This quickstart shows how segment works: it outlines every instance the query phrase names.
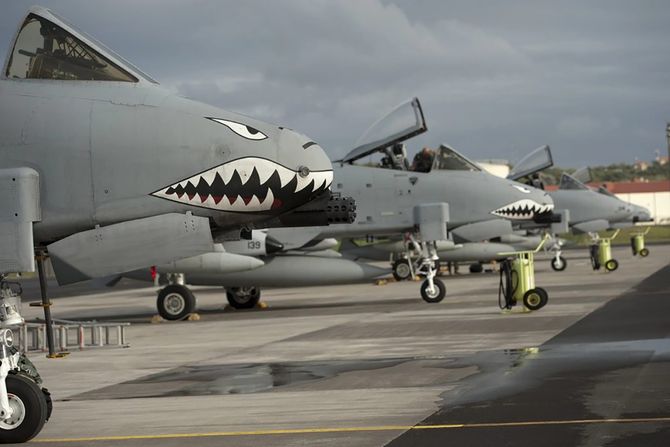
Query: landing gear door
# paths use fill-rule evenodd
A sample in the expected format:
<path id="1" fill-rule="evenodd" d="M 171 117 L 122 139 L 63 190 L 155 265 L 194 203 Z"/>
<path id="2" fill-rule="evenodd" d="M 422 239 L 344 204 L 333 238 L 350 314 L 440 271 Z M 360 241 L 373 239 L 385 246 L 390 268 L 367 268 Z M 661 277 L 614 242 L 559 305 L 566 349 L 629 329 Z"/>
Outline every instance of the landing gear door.
<path id="1" fill-rule="evenodd" d="M 534 150 L 514 165 L 507 177 L 508 179 L 515 180 L 531 175 L 553 166 L 553 160 L 550 148 L 547 144 Z"/>
<path id="2" fill-rule="evenodd" d="M 420 103 L 418 98 L 414 98 L 401 104 L 370 126 L 358 140 L 355 148 L 348 153 L 344 158 L 338 161 L 345 163 L 352 163 L 361 158 L 383 150 L 394 144 L 407 140 L 426 131 L 427 128 Z"/>

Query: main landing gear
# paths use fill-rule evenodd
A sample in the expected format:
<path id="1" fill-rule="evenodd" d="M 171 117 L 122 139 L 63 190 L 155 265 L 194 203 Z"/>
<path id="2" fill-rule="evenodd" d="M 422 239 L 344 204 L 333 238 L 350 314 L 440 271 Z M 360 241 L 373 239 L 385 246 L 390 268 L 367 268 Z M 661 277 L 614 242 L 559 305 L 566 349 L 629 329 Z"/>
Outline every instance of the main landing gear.
<path id="1" fill-rule="evenodd" d="M 238 309 L 250 309 L 256 307 L 260 301 L 261 293 L 261 288 L 250 286 L 252 287 L 231 287 L 226 290 L 227 299 L 231 307 Z"/>
<path id="2" fill-rule="evenodd" d="M 25 355 L 20 353 L 14 345 L 14 336 L 11 328 L 24 323 L 20 314 L 22 289 L 19 283 L 8 281 L 4 275 L 0 273 L 0 443 L 20 443 L 27 442 L 38 434 L 49 419 L 52 411 L 52 402 L 49 391 L 42 387 L 42 380 L 35 367 Z M 53 341 L 52 323 L 48 300 L 46 296 L 46 279 L 43 266 L 44 258 L 43 254 L 38 254 L 37 261 L 43 302 L 39 305 L 45 309 L 46 331 L 50 358 L 62 356 L 55 353 Z"/>
<path id="3" fill-rule="evenodd" d="M 501 255 L 510 255 L 514 258 L 504 260 L 501 264 L 500 269 L 499 302 L 501 309 L 506 310 L 510 310 L 521 301 L 525 309 L 529 311 L 535 311 L 540 309 L 546 305 L 548 301 L 548 294 L 545 289 L 535 286 L 534 267 L 534 255 L 541 247 L 546 239 L 543 240 L 535 251 L 525 251 L 513 253 L 501 253 Z"/>
<path id="4" fill-rule="evenodd" d="M 168 285 L 161 289 L 158 294 L 157 301 L 157 309 L 160 316 L 165 320 L 172 321 L 184 320 L 196 311 L 196 299 L 193 293 L 185 284 L 183 274 L 170 273 L 166 275 L 168 283 Z"/>
<path id="5" fill-rule="evenodd" d="M 616 230 L 610 237 L 601 237 L 596 233 L 591 235 L 592 237 L 592 242 L 590 246 L 590 254 L 593 270 L 598 270 L 602 267 L 608 272 L 616 271 L 619 265 L 617 260 L 612 258 L 611 243 L 616 237 L 619 234 L 620 230 Z"/>

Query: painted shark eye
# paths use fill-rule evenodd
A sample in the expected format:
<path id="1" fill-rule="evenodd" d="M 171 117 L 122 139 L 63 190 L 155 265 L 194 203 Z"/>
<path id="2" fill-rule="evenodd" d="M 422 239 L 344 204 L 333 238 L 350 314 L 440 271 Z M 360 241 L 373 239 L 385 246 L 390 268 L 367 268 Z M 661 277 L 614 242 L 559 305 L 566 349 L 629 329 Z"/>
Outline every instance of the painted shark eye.
<path id="1" fill-rule="evenodd" d="M 529 189 L 519 185 L 511 185 L 515 188 L 521 192 L 528 194 L 532 192 Z"/>
<path id="2" fill-rule="evenodd" d="M 221 124 L 227 127 L 234 132 L 240 136 L 247 139 L 254 140 L 262 140 L 268 138 L 265 134 L 254 128 L 243 124 L 232 121 L 216 118 L 210 118 L 211 120 Z"/>

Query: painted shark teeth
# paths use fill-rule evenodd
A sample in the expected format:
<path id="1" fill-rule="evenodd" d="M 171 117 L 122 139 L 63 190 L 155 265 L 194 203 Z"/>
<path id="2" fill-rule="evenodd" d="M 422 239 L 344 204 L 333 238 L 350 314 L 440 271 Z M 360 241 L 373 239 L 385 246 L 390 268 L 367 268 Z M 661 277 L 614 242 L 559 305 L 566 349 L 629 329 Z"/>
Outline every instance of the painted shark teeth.
<path id="1" fill-rule="evenodd" d="M 492 211 L 491 214 L 504 218 L 521 220 L 526 219 L 531 219 L 537 215 L 543 214 L 549 212 L 553 209 L 553 204 L 542 205 L 530 199 L 522 199 Z"/>
<path id="2" fill-rule="evenodd" d="M 333 179 L 333 171 L 314 171 L 303 177 L 294 171 L 269 160 L 255 157 L 245 157 L 218 166 L 178 182 L 152 193 L 155 196 L 190 205 L 223 211 L 244 212 L 261 212 L 283 207 L 297 201 L 305 201 L 312 195 L 319 193 L 329 188 Z"/>

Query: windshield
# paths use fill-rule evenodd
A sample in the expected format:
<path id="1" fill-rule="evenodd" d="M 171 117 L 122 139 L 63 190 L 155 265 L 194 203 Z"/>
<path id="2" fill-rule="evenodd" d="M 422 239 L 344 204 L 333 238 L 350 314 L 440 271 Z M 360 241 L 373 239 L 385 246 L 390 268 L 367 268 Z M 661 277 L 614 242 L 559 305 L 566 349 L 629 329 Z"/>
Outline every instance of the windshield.
<path id="1" fill-rule="evenodd" d="M 567 174 L 563 173 L 560 180 L 559 189 L 564 190 L 591 190 L 587 186 L 580 182 L 578 180 Z"/>
<path id="2" fill-rule="evenodd" d="M 436 159 L 433 165 L 433 169 L 442 170 L 474 171 L 481 171 L 481 168 L 473 162 L 469 160 L 454 149 L 445 145 L 441 145 L 437 154 Z"/>
<path id="3" fill-rule="evenodd" d="M 601 186 L 596 190 L 600 193 L 611 197 L 618 198 L 618 197 L 611 192 L 604 186 Z"/>

